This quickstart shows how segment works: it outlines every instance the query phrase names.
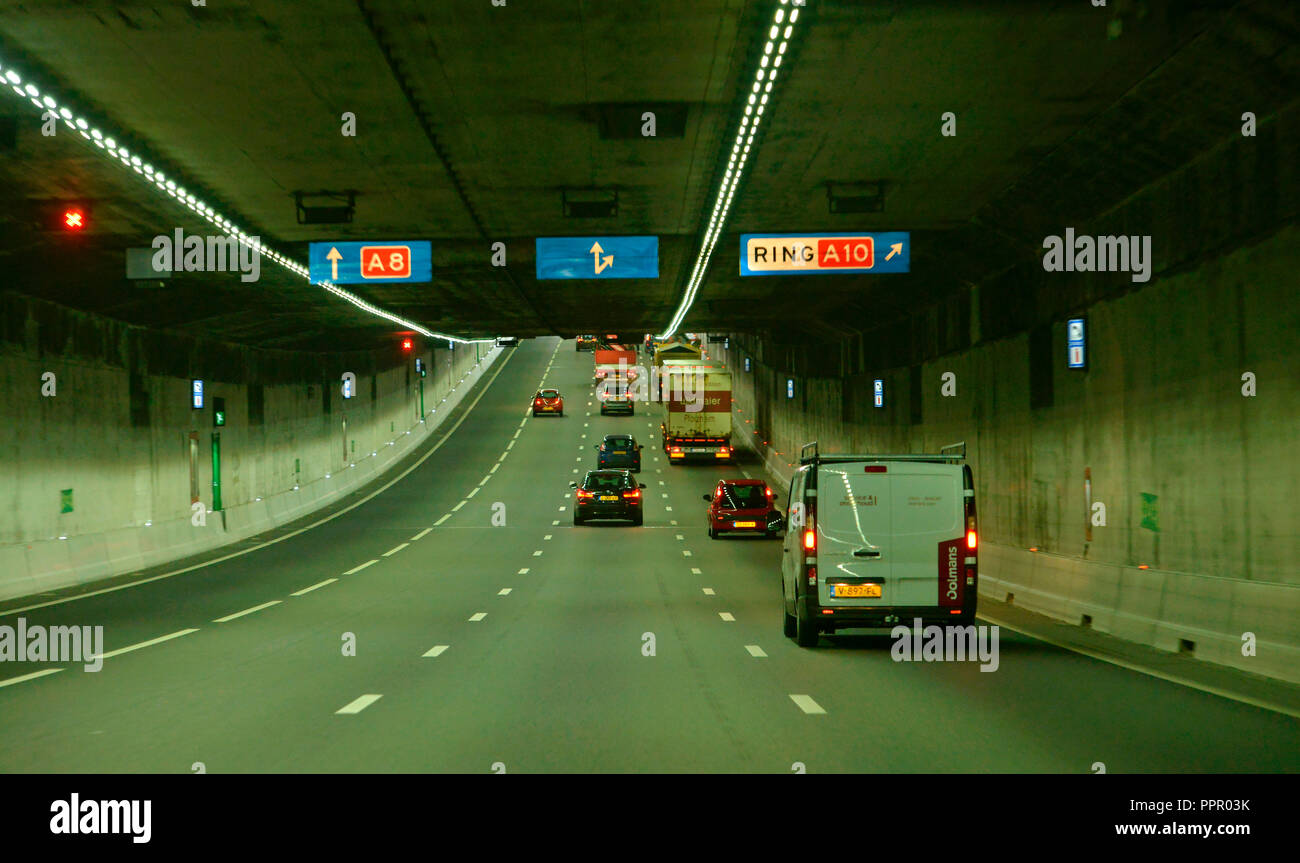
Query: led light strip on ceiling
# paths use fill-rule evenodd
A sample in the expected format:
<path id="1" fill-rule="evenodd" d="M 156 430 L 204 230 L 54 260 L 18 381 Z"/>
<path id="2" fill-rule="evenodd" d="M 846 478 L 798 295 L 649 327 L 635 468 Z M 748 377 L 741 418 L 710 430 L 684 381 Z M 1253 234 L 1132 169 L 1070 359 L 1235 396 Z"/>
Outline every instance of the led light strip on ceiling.
<path id="1" fill-rule="evenodd" d="M 196 214 L 235 238 L 240 243 L 269 258 L 295 274 L 310 280 L 309 270 L 287 256 L 262 244 L 259 238 L 252 237 L 171 179 L 103 133 L 67 107 L 61 107 L 53 97 L 44 94 L 32 83 L 23 83 L 22 77 L 5 63 L 0 63 L 0 85 L 6 86 L 20 97 L 29 100 L 40 112 L 54 111 L 66 126 L 105 152 L 110 159 L 116 159 L 162 191 L 174 198 Z M 363 311 L 419 333 L 424 336 L 466 344 L 491 341 L 493 339 L 468 339 L 435 332 L 376 306 L 328 281 L 313 283 Z"/>
<path id="2" fill-rule="evenodd" d="M 774 13 L 765 44 L 723 178 L 697 258 L 682 301 L 668 326 L 655 338 L 664 339 L 673 335 L 690 309 L 708 268 L 714 248 L 728 218 L 735 192 L 749 158 L 756 132 L 769 101 L 801 7 L 806 4 L 791 5 L 789 0 L 781 0 Z"/>

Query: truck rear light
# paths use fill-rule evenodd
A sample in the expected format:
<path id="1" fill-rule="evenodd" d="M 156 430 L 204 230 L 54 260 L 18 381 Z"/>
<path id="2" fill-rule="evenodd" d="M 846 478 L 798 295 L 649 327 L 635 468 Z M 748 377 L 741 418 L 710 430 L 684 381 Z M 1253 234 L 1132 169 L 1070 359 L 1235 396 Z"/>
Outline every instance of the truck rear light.
<path id="1" fill-rule="evenodd" d="M 809 528 L 804 530 L 803 543 L 803 547 L 806 552 L 815 551 L 816 545 L 815 531 L 811 528 Z"/>
<path id="2" fill-rule="evenodd" d="M 867 473 L 887 473 L 887 465 L 867 465 L 863 471 Z"/>
<path id="3" fill-rule="evenodd" d="M 815 588 L 817 584 L 817 569 L 816 565 L 810 565 L 806 567 L 807 582 L 807 586 Z"/>
<path id="4" fill-rule="evenodd" d="M 977 535 L 975 530 L 969 529 L 966 534 L 966 544 L 968 549 L 977 549 Z"/>

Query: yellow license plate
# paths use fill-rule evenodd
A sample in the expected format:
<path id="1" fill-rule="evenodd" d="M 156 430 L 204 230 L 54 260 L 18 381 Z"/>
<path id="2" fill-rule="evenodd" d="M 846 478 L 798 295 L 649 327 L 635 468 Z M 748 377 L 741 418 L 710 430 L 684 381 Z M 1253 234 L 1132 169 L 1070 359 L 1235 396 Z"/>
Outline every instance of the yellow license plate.
<path id="1" fill-rule="evenodd" d="M 734 527 L 741 528 L 750 528 L 757 527 L 757 522 L 751 521 L 738 521 L 734 523 Z"/>
<path id="2" fill-rule="evenodd" d="M 625 455 L 627 451 L 614 451 L 613 454 L 620 455 Z"/>
<path id="3" fill-rule="evenodd" d="M 602 495 L 599 500 L 606 501 L 614 501 L 618 500 L 618 496 L 608 496 Z"/>
<path id="4" fill-rule="evenodd" d="M 882 596 L 882 586 L 878 584 L 848 585 L 843 584 L 830 585 L 831 595 L 837 598 L 855 597 L 878 598 Z"/>

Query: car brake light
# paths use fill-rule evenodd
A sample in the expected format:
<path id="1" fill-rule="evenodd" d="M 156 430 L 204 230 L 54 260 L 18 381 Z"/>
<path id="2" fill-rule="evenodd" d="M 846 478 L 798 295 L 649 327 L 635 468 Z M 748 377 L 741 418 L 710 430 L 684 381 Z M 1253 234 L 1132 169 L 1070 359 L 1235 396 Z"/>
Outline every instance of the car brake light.
<path id="1" fill-rule="evenodd" d="M 625 498 L 633 499 L 640 498 L 642 492 L 638 489 L 634 490 L 622 492 Z"/>
<path id="2" fill-rule="evenodd" d="M 681 446 L 674 446 L 670 448 L 670 452 L 675 453 L 681 453 L 682 451 Z"/>
<path id="3" fill-rule="evenodd" d="M 773 490 L 769 487 L 765 487 L 765 496 L 770 499 L 773 495 Z"/>
<path id="4" fill-rule="evenodd" d="M 577 492 L 577 497 L 580 499 L 590 498 L 594 496 L 594 492 L 579 489 Z"/>
<path id="5" fill-rule="evenodd" d="M 536 398 L 534 404 L 536 405 L 540 405 L 543 403 L 541 398 L 537 399 Z"/>
<path id="6" fill-rule="evenodd" d="M 814 529 L 809 528 L 805 530 L 803 540 L 803 546 L 806 551 L 815 551 L 816 542 Z"/>

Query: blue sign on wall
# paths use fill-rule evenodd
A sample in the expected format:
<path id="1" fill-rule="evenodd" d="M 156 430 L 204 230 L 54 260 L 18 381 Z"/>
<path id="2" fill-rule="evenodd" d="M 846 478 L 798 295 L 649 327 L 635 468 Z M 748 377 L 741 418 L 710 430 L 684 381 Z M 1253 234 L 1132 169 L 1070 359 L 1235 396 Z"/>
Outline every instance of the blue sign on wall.
<path id="1" fill-rule="evenodd" d="M 192 409 L 201 410 L 204 408 L 204 381 L 197 379 L 192 379 Z"/>
<path id="2" fill-rule="evenodd" d="M 312 283 L 327 281 L 335 284 L 426 283 L 432 281 L 431 245 L 429 241 L 369 241 L 365 242 L 329 242 L 311 243 L 309 247 L 310 279 Z"/>
<path id="3" fill-rule="evenodd" d="M 793 399 L 794 395 L 794 379 L 787 379 L 787 398 Z"/>
<path id="4" fill-rule="evenodd" d="M 748 357 L 744 357 L 744 370 L 747 372 L 751 371 L 751 359 Z"/>
<path id="5" fill-rule="evenodd" d="M 884 399 L 884 383 L 882 379 L 874 379 L 874 385 L 873 402 L 875 407 L 879 408 L 883 407 Z"/>
<path id="6" fill-rule="evenodd" d="M 659 278 L 658 257 L 659 242 L 657 236 L 610 236 L 606 237 L 540 237 L 536 239 L 536 278 L 540 280 L 549 279 L 588 279 Z"/>
<path id="7" fill-rule="evenodd" d="M 1067 363 L 1069 368 L 1085 368 L 1086 359 L 1085 342 L 1085 319 L 1070 319 L 1067 324 Z"/>

